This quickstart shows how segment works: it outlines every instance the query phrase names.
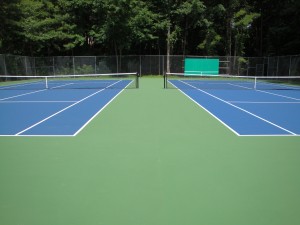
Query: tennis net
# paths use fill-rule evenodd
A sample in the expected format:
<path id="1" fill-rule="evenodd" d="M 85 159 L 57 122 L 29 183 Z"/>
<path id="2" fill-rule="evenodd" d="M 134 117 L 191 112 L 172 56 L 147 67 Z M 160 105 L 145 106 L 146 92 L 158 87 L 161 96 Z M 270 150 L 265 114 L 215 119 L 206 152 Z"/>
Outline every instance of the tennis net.
<path id="1" fill-rule="evenodd" d="M 228 89 L 251 90 L 255 89 L 260 90 L 300 90 L 300 76 L 237 76 L 224 74 L 222 75 L 203 75 L 195 74 L 171 73 L 166 73 L 164 76 L 164 88 L 174 88 L 187 89 L 191 88 L 206 89 Z"/>
<path id="2" fill-rule="evenodd" d="M 95 74 L 73 75 L 67 75 L 45 76 L 16 76 L 12 75 L 4 76 L 0 76 L 0 90 L 26 89 L 30 90 L 31 89 L 103 89 L 110 88 L 114 89 L 135 88 L 139 88 L 139 77 L 138 73 L 112 73 L 108 74 Z"/>

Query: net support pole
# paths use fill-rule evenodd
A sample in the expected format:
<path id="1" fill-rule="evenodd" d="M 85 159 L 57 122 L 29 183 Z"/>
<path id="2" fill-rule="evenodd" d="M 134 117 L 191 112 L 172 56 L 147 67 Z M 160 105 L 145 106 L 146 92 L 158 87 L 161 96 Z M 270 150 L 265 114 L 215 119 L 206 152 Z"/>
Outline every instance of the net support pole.
<path id="1" fill-rule="evenodd" d="M 136 73 L 136 88 L 139 88 L 139 73 Z"/>
<path id="2" fill-rule="evenodd" d="M 168 78 L 167 77 L 168 75 L 166 71 L 164 74 L 164 88 L 167 89 L 168 88 L 167 86 L 167 82 Z"/>

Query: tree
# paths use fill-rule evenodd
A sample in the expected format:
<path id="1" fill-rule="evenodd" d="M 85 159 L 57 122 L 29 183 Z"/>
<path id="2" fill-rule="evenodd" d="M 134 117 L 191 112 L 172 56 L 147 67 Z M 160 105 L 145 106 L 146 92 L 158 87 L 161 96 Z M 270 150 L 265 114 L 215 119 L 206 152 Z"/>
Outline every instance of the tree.
<path id="1" fill-rule="evenodd" d="M 151 11 L 148 4 L 145 2 L 137 0 L 136 0 L 132 2 L 133 7 L 132 10 L 132 16 L 129 21 L 129 25 L 131 32 L 131 41 L 132 47 L 139 46 L 140 49 L 142 45 L 146 46 L 147 45 L 154 46 L 155 44 L 158 39 L 158 35 L 157 31 L 160 23 L 159 16 L 157 13 Z"/>
<path id="2" fill-rule="evenodd" d="M 300 44 L 300 33 L 299 29 L 300 21 L 299 15 L 300 7 L 300 3 L 298 0 L 276 1 L 264 0 L 262 6 L 261 10 L 264 18 L 262 28 L 263 33 L 262 37 L 264 41 L 264 51 L 271 55 L 294 54 L 299 54 Z"/>
<path id="3" fill-rule="evenodd" d="M 1 0 L 0 3 L 0 52 L 7 53 L 20 53 L 18 49 L 19 49 L 19 45 L 16 37 L 15 32 L 17 28 L 16 24 L 19 19 L 20 15 L 20 10 L 17 4 L 20 0 Z"/>
<path id="4" fill-rule="evenodd" d="M 198 0 L 190 0 L 182 1 L 170 0 L 166 1 L 162 0 L 153 0 L 151 10 L 157 14 L 160 20 L 160 24 L 156 26 L 159 33 L 159 37 L 160 43 L 166 43 L 167 65 L 167 72 L 170 72 L 170 60 L 169 56 L 173 54 L 174 46 L 179 43 L 182 43 L 176 46 L 181 46 L 180 50 L 184 56 L 186 54 L 188 38 L 188 34 L 202 25 L 203 21 L 203 14 L 205 7 L 202 1 Z"/>
<path id="5" fill-rule="evenodd" d="M 248 37 L 249 39 L 249 30 L 254 20 L 255 19 L 259 17 L 261 15 L 258 13 L 253 13 L 246 11 L 248 10 L 244 8 L 239 10 L 239 11 L 235 13 L 232 22 L 232 28 L 234 29 L 235 35 L 235 39 L 234 56 L 243 56 L 245 53 L 244 48 L 245 50 L 245 43 L 247 39 Z"/>
<path id="6" fill-rule="evenodd" d="M 114 54 L 118 56 L 125 54 L 159 54 L 163 52 L 168 55 L 173 54 L 234 55 L 268 55 L 299 54 L 300 44 L 300 19 L 298 15 L 300 10 L 300 0 L 281 1 L 277 0 L 37 0 L 0 0 L 0 52 L 24 55 L 50 55 L 77 54 L 81 55 L 94 54 Z"/>
<path id="7" fill-rule="evenodd" d="M 21 0 L 18 7 L 21 9 L 21 15 L 20 19 L 17 24 L 19 28 L 18 35 L 24 38 L 24 44 L 29 47 L 29 51 L 26 49 L 23 50 L 26 52 L 30 52 L 30 55 L 39 54 L 46 51 L 48 55 L 52 55 L 55 51 L 59 52 L 72 49 L 78 44 L 81 44 L 83 41 L 83 37 L 79 35 L 74 32 L 76 25 L 69 23 L 70 18 L 69 14 L 64 12 L 61 6 L 65 2 L 62 0 L 58 1 L 55 6 L 51 1 L 46 0 L 42 1 Z"/>
<path id="8" fill-rule="evenodd" d="M 178 24 L 175 30 L 175 31 L 180 32 L 181 30 L 182 44 L 182 50 L 184 56 L 186 54 L 186 50 L 188 34 L 192 32 L 196 29 L 200 29 L 208 24 L 208 20 L 206 19 L 205 18 L 204 13 L 206 9 L 206 8 L 202 1 L 196 0 L 191 0 L 183 2 L 180 6 L 179 4 L 178 8 L 174 11 L 175 16 L 178 20 Z"/>
<path id="9" fill-rule="evenodd" d="M 223 55 L 225 54 L 226 38 L 225 34 L 226 32 L 226 24 L 223 22 L 227 20 L 225 18 L 226 10 L 222 4 L 215 3 L 212 1 L 208 1 L 206 4 L 207 10 L 206 8 L 205 15 L 203 33 L 205 34 L 203 38 L 203 41 L 196 47 L 201 50 L 202 50 L 203 54 L 210 55 Z"/>

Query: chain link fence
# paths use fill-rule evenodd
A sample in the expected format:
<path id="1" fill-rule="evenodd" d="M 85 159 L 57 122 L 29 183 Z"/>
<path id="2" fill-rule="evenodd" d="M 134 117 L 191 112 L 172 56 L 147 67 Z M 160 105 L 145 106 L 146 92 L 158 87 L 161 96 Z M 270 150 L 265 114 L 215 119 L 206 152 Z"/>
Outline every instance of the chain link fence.
<path id="1" fill-rule="evenodd" d="M 138 72 L 141 76 L 150 75 L 162 75 L 168 70 L 167 65 L 168 56 L 164 55 L 118 56 L 66 56 L 44 57 L 34 57 L 10 55 L 0 55 L 0 75 L 30 75 L 34 76 L 43 75 L 67 75 L 90 74 L 115 73 L 121 73 Z M 209 56 L 205 57 L 201 56 L 184 56 L 175 55 L 169 56 L 170 66 L 169 71 L 173 73 L 184 73 L 184 61 L 186 57 L 209 58 L 217 58 L 220 62 L 219 73 L 222 74 L 251 76 L 300 76 L 300 55 L 290 56 L 262 57 L 245 57 Z"/>

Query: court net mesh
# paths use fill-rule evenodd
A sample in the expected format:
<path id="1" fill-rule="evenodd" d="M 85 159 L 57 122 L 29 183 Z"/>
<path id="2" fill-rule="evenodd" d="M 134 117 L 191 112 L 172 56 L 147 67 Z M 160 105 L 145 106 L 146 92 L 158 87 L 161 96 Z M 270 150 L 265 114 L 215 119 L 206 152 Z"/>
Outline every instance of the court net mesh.
<path id="1" fill-rule="evenodd" d="M 189 75 L 181 73 L 166 73 L 164 76 L 164 88 L 168 88 L 193 89 L 227 89 L 232 90 L 236 89 L 241 90 L 251 90 L 255 89 L 260 90 L 300 90 L 300 76 L 237 76 L 224 74 L 222 75 L 202 75 L 202 76 L 190 74 Z"/>
<path id="2" fill-rule="evenodd" d="M 111 73 L 109 74 L 95 74 L 73 75 L 67 75 L 45 76 L 16 76 L 10 75 L 0 76 L 0 90 L 29 89 L 27 90 L 36 89 L 106 89 L 110 88 L 114 89 L 135 88 L 139 88 L 139 77 L 138 73 Z"/>

